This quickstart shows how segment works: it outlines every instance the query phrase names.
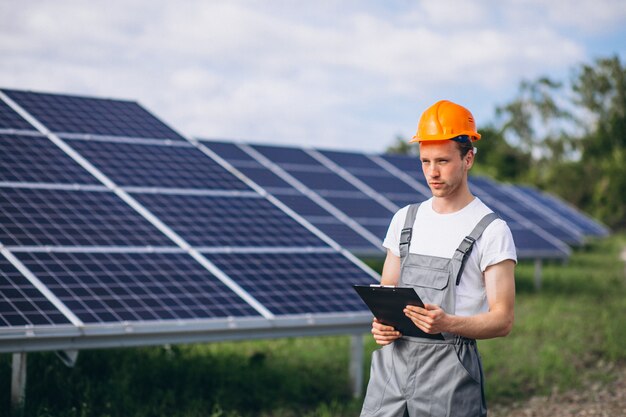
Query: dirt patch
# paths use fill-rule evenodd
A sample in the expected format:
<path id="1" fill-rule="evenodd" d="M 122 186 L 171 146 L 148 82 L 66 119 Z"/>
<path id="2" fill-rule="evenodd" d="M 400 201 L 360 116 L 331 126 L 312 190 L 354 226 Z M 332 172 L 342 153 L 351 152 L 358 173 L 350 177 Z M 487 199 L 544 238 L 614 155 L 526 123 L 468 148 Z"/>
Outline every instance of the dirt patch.
<path id="1" fill-rule="evenodd" d="M 490 408 L 489 417 L 583 417 L 615 417 L 626 416 L 626 366 L 622 366 L 609 372 L 615 377 L 611 378 L 612 382 L 602 383 L 596 382 L 586 384 L 585 388 L 564 392 L 556 392 L 546 397 L 534 397 L 522 403 L 515 403 L 509 406 L 495 405 Z"/>

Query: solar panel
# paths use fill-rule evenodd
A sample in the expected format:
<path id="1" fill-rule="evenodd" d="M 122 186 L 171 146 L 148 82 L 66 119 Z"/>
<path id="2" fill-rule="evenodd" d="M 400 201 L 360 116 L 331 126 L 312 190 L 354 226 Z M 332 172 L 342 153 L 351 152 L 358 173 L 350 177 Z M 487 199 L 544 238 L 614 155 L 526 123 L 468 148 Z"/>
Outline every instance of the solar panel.
<path id="1" fill-rule="evenodd" d="M 305 186 L 316 193 L 346 216 L 352 219 L 379 239 L 385 236 L 380 233 L 380 224 L 388 225 L 393 215 L 392 209 L 384 206 L 357 187 L 301 149 L 293 148 L 280 148 L 275 146 L 261 145 L 253 145 L 254 149 L 280 167 L 286 172 Z"/>
<path id="2" fill-rule="evenodd" d="M 287 168 L 286 170 L 295 178 L 311 189 L 316 191 L 321 195 L 332 195 L 333 191 L 338 192 L 342 195 L 346 195 L 346 192 L 351 193 L 358 198 L 359 197 L 364 195 L 351 184 L 337 175 L 337 174 L 323 167 L 310 167 L 310 170 L 300 170 L 300 168 Z"/>
<path id="3" fill-rule="evenodd" d="M 347 169 L 351 172 L 359 172 L 376 174 L 380 171 L 380 167 L 365 154 L 353 152 L 341 151 L 319 150 L 322 154 L 343 168 Z"/>
<path id="4" fill-rule="evenodd" d="M 296 193 L 295 189 L 284 180 L 264 167 L 260 166 L 251 167 L 239 165 L 236 165 L 238 170 L 240 171 L 248 177 L 252 179 L 259 185 L 269 190 L 273 190 L 274 192 L 283 194 Z"/>
<path id="5" fill-rule="evenodd" d="M 108 191 L 53 189 L 5 188 L 1 188 L 0 203 L 0 242 L 5 245 L 27 246 L 34 245 L 76 246 L 171 246 L 169 239 L 114 194 Z"/>
<path id="6" fill-rule="evenodd" d="M 352 228 L 333 217 L 326 217 L 322 218 L 312 218 L 310 220 L 316 227 L 355 254 L 366 256 L 380 256 L 382 251 L 380 247 L 374 245 L 371 241 L 366 239 Z M 378 230 L 374 229 L 372 233 L 376 236 L 381 236 Z"/>
<path id="7" fill-rule="evenodd" d="M 409 204 L 426 200 L 429 196 L 424 194 L 407 183 L 364 154 L 348 152 L 330 151 L 320 151 L 320 153 L 351 175 L 376 192 L 383 196 L 391 202 L 396 205 L 396 210 Z"/>
<path id="8" fill-rule="evenodd" d="M 37 289 L 4 257 L 0 257 L 0 329 L 19 326 L 39 326 L 70 325 L 69 320 Z"/>
<path id="9" fill-rule="evenodd" d="M 356 220 L 360 223 L 364 224 L 368 224 L 368 219 L 377 220 L 383 219 L 384 223 L 388 225 L 393 215 L 389 210 L 383 207 L 375 201 L 370 198 L 362 192 L 358 197 L 352 196 L 348 196 L 346 197 L 337 195 L 327 196 L 325 198 L 340 210 Z"/>
<path id="10" fill-rule="evenodd" d="M 421 167 L 421 162 L 418 157 L 412 156 L 393 154 L 385 154 L 380 157 L 385 161 L 386 161 L 394 167 L 420 182 L 425 184 L 425 178 L 422 172 Z"/>
<path id="11" fill-rule="evenodd" d="M 40 93 L 35 92 L 3 89 L 2 91 L 54 133 L 62 133 L 91 134 L 97 135 L 182 140 L 182 137 L 135 102 L 107 99 Z"/>
<path id="12" fill-rule="evenodd" d="M 571 224 L 574 229 L 587 236 L 607 236 L 609 232 L 607 228 L 589 217 L 580 212 L 566 203 L 553 196 L 541 192 L 529 186 L 514 185 L 509 187 L 513 192 L 520 193 L 528 198 L 532 199 L 537 205 L 546 209 L 554 211 L 560 217 Z"/>
<path id="13" fill-rule="evenodd" d="M 292 314 L 351 312 L 362 311 L 366 308 L 359 298 L 353 296 L 352 284 L 370 285 L 372 279 L 363 275 L 347 258 L 335 253 L 299 254 L 284 254 L 256 253 L 254 254 L 223 254 L 207 255 L 210 259 L 275 314 L 285 315 Z"/>
<path id="14" fill-rule="evenodd" d="M 316 334 L 334 334 L 368 329 L 372 316 L 351 288 L 351 283 L 374 284 L 380 277 L 325 235 L 326 229 L 364 253 L 380 253 L 380 249 L 347 225 L 318 201 L 235 146 L 222 149 L 241 159 L 237 170 L 205 146 L 180 135 L 134 102 L 2 89 L 0 97 L 0 247 L 5 258 L 0 263 L 0 329 L 7 329 L 0 338 L 1 352 L 94 348 Z M 310 215 L 303 217 L 266 191 L 279 192 L 292 206 L 307 207 Z M 323 226 L 315 229 L 307 219 Z M 250 181 L 245 175 L 254 176 L 258 182 Z"/>
<path id="15" fill-rule="evenodd" d="M 204 141 L 203 145 L 215 152 L 287 206 L 306 219 L 341 245 L 355 253 L 367 255 L 378 255 L 382 253 L 381 246 L 382 241 L 373 244 L 372 239 L 380 239 L 373 236 L 364 237 L 363 233 L 369 233 L 365 230 L 358 231 L 348 225 L 342 220 L 279 176 L 236 145 L 231 143 L 212 141 Z M 312 159 L 307 159 L 310 163 Z"/>
<path id="16" fill-rule="evenodd" d="M 193 246 L 208 247 L 236 246 L 251 247 L 328 247 L 326 243 L 303 227 L 265 199 L 257 197 L 233 197 L 134 193 L 133 195 L 138 201 L 161 219 Z"/>
<path id="17" fill-rule="evenodd" d="M 73 160 L 63 151 L 47 138 L 43 136 L 31 136 L 0 134 L 0 181 L 15 182 L 26 182 L 72 184 L 100 184 L 100 182 Z"/>
<path id="18" fill-rule="evenodd" d="M 278 191 L 277 194 L 282 202 L 297 213 L 307 218 L 331 217 L 328 212 L 309 198 L 302 194 L 282 194 Z"/>
<path id="19" fill-rule="evenodd" d="M 16 253 L 17 257 L 84 323 L 102 323 L 132 321 L 151 321 L 201 319 L 232 316 L 253 316 L 259 314 L 187 254 L 145 253 L 40 253 Z"/>
<path id="20" fill-rule="evenodd" d="M 159 144 L 131 143 L 82 140 L 70 140 L 69 144 L 118 185 L 125 186 L 194 189 L 214 189 L 248 191 L 252 191 L 245 183 L 226 170 L 212 159 L 190 144 L 167 143 Z"/>
<path id="21" fill-rule="evenodd" d="M 0 129 L 11 129 L 20 130 L 35 131 L 36 129 L 17 113 L 8 105 L 1 100 L 0 101 Z"/>

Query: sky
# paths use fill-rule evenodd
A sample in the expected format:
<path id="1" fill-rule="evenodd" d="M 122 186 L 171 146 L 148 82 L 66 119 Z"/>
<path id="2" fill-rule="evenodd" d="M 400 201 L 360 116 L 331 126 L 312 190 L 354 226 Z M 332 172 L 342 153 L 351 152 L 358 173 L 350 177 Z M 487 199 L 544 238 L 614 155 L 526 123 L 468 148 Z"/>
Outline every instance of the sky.
<path id="1" fill-rule="evenodd" d="M 0 0 L 0 87 L 131 100 L 139 102 L 185 136 L 382 153 L 398 136 L 410 138 L 415 132 L 421 112 L 441 98 L 454 101 L 472 110 L 479 127 L 495 120 L 495 108 L 513 99 L 520 82 L 546 75 L 567 82 L 576 66 L 616 54 L 626 61 L 626 0 L 385 0 L 327 0 L 305 1 L 251 0 L 176 0 L 54 0 Z"/>

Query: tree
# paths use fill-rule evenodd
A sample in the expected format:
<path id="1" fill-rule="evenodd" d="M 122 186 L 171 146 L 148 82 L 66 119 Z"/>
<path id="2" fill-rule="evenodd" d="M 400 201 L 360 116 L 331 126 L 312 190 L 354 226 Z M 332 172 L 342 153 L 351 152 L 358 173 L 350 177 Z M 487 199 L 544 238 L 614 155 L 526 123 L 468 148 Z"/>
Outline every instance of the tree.
<path id="1" fill-rule="evenodd" d="M 393 145 L 388 146 L 385 152 L 390 154 L 411 155 L 418 156 L 418 147 L 414 144 L 410 144 L 407 139 L 400 135 L 396 135 Z"/>
<path id="2" fill-rule="evenodd" d="M 542 77 L 532 82 L 522 81 L 517 96 L 510 102 L 497 108 L 496 113 L 507 142 L 530 154 L 530 165 L 525 179 L 539 187 L 555 193 L 602 220 L 609 226 L 620 228 L 626 227 L 626 69 L 616 55 L 616 57 L 597 59 L 591 64 L 583 64 L 574 69 L 573 76 L 569 85 Z"/>
<path id="3" fill-rule="evenodd" d="M 505 139 L 502 130 L 497 128 L 491 124 L 478 129 L 481 134 L 481 139 L 474 144 L 478 151 L 475 161 L 475 165 L 473 169 L 475 173 L 487 175 L 502 181 L 518 181 L 524 178 L 527 172 L 527 168 L 530 162 L 530 154 L 520 149 L 509 144 Z"/>
<path id="4" fill-rule="evenodd" d="M 589 170 L 593 167 L 593 175 L 586 179 L 594 184 L 590 205 L 591 211 L 609 225 L 620 228 L 626 228 L 626 68 L 617 56 L 595 60 L 595 65 L 582 65 L 575 71 L 572 86 L 575 103 L 582 108 L 581 124 L 585 127 L 585 135 L 581 138 L 582 154 L 581 163 Z"/>

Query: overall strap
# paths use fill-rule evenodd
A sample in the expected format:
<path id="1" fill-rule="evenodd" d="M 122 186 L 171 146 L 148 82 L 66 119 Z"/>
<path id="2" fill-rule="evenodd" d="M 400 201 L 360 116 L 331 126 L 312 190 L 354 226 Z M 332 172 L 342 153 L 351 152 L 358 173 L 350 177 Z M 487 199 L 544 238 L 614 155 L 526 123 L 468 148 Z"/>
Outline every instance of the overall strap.
<path id="1" fill-rule="evenodd" d="M 408 256 L 412 232 L 413 225 L 415 221 L 417 211 L 421 203 L 418 203 L 409 205 L 409 207 L 405 219 L 404 226 L 401 232 L 399 243 L 399 250 L 400 254 L 401 262 Z"/>
<path id="2" fill-rule="evenodd" d="M 460 267 L 456 277 L 456 285 L 459 285 L 460 281 L 466 262 L 472 251 L 475 241 L 481 236 L 484 231 L 495 219 L 499 218 L 499 216 L 493 212 L 484 216 L 470 233 L 470 234 L 465 237 L 455 252 L 453 258 L 459 263 Z"/>

